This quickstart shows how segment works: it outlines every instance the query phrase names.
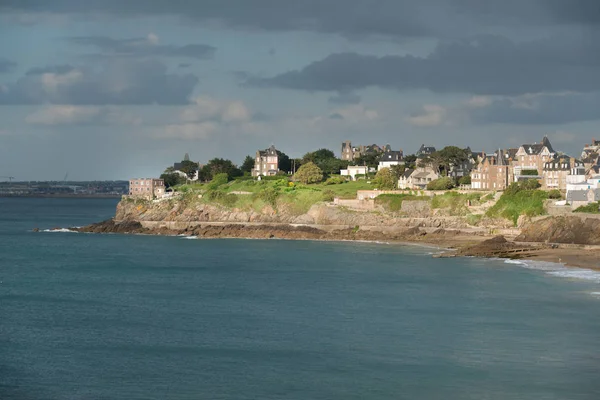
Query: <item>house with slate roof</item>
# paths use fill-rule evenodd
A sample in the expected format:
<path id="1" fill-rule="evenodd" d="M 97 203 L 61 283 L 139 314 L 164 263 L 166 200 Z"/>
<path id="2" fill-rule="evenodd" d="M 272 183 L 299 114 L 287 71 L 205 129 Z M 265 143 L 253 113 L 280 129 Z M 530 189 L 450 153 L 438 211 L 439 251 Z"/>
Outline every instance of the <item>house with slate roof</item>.
<path id="1" fill-rule="evenodd" d="M 398 182 L 398 189 L 415 189 L 424 190 L 427 188 L 427 184 L 434 180 L 439 179 L 440 175 L 433 170 L 432 168 L 428 167 L 417 167 L 416 169 L 412 169 L 406 170 L 400 178 Z"/>
<path id="2" fill-rule="evenodd" d="M 255 159 L 255 165 L 252 171 L 252 176 L 256 177 L 261 176 L 272 176 L 276 175 L 279 170 L 279 165 L 278 154 L 274 144 L 267 149 L 257 151 Z"/>
<path id="3" fill-rule="evenodd" d="M 418 151 L 414 154 L 418 157 L 416 158 L 422 158 L 429 155 L 433 154 L 436 150 L 436 148 L 432 146 L 426 146 L 423 144 L 422 144 Z"/>
<path id="4" fill-rule="evenodd" d="M 573 209 L 590 204 L 596 202 L 600 201 L 600 189 L 588 189 L 584 190 L 576 190 L 567 192 L 567 203 L 570 204 Z"/>
<path id="5" fill-rule="evenodd" d="M 522 171 L 528 170 L 531 171 L 537 171 L 537 175 L 541 175 L 545 163 L 553 160 L 556 154 L 547 136 L 544 136 L 543 140 L 540 143 L 526 144 L 521 145 L 516 153 L 512 163 L 514 179 L 516 182 L 522 174 Z"/>
<path id="6" fill-rule="evenodd" d="M 378 154 L 387 151 L 391 151 L 391 148 L 389 144 L 382 147 L 375 144 L 370 145 L 366 145 L 352 146 L 352 143 L 349 141 L 342 142 L 341 157 L 342 160 L 353 161 L 359 158 L 360 156 L 368 154 Z"/>
<path id="7" fill-rule="evenodd" d="M 384 168 L 389 168 L 394 165 L 404 165 L 405 163 L 402 150 L 398 151 L 387 150 L 380 156 L 378 167 L 378 171 Z"/>
<path id="8" fill-rule="evenodd" d="M 580 176 L 584 170 L 584 163 L 566 155 L 562 155 L 544 163 L 542 171 L 542 189 L 549 190 L 555 189 L 563 191 L 567 189 L 568 177 L 574 173 L 577 174 L 574 176 Z"/>
<path id="9" fill-rule="evenodd" d="M 483 153 L 480 161 L 476 167 L 471 171 L 471 188 L 483 190 L 505 190 L 513 180 L 513 171 L 511 166 L 510 149 L 508 150 L 500 150 L 494 153 L 488 154 Z"/>

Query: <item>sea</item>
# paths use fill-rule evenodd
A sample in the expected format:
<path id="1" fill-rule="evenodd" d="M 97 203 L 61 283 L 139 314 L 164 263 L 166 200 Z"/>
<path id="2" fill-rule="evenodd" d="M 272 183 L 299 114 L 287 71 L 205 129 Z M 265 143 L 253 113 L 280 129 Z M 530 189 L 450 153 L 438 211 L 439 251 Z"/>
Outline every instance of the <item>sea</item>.
<path id="1" fill-rule="evenodd" d="M 557 264 L 510 262 L 469 258 L 433 259 L 436 248 L 379 243 L 217 239 L 207 240 L 184 237 L 76 233 L 51 229 L 80 226 L 112 217 L 117 200 L 86 199 L 0 198 L 0 399 L 473 399 L 600 400 L 600 273 L 589 270 L 567 268 Z"/>

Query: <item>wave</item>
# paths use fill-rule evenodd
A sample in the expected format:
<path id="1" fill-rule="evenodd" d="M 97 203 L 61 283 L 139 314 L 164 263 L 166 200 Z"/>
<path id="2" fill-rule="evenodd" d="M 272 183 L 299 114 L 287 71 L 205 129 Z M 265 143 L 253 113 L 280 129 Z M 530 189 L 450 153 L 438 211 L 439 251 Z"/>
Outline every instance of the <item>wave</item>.
<path id="1" fill-rule="evenodd" d="M 190 240 L 194 239 L 198 239 L 198 237 L 196 236 L 190 236 L 180 235 L 179 237 L 182 239 Z"/>
<path id="2" fill-rule="evenodd" d="M 45 229 L 41 231 L 41 232 L 64 233 L 78 233 L 77 231 L 65 228 L 61 228 L 57 229 Z"/>
<path id="3" fill-rule="evenodd" d="M 600 284 L 600 271 L 582 268 L 568 267 L 562 264 L 542 261 L 520 260 L 504 260 L 505 263 L 517 265 L 524 268 L 541 271 L 549 275 L 556 277 L 570 279 L 581 280 Z M 592 292 L 591 294 L 600 297 L 600 292 Z"/>

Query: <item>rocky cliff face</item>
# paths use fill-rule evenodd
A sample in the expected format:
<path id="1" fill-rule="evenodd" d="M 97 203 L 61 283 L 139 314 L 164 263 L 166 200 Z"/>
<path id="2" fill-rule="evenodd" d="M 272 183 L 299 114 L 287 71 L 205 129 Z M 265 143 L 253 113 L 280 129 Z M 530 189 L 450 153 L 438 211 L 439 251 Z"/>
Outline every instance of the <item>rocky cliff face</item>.
<path id="1" fill-rule="evenodd" d="M 519 241 L 530 242 L 569 243 L 575 244 L 600 245 L 600 219 L 575 216 L 555 216 L 527 223 L 522 229 L 521 233 L 515 240 Z"/>
<path id="2" fill-rule="evenodd" d="M 203 223 L 241 223 L 327 225 L 341 227 L 370 226 L 395 227 L 462 228 L 470 227 L 464 217 L 423 217 L 422 213 L 418 213 L 414 216 L 402 217 L 394 216 L 380 212 L 368 212 L 354 211 L 341 207 L 325 204 L 314 204 L 306 214 L 298 215 L 288 212 L 284 209 L 275 209 L 268 206 L 259 211 L 251 210 L 232 209 L 199 202 L 193 203 L 188 203 L 176 201 L 150 202 L 137 202 L 124 200 L 118 204 L 115 218 L 115 222 L 140 222 L 146 225 L 152 222 L 165 222 L 172 226 L 182 227 L 186 223 L 194 224 Z"/>

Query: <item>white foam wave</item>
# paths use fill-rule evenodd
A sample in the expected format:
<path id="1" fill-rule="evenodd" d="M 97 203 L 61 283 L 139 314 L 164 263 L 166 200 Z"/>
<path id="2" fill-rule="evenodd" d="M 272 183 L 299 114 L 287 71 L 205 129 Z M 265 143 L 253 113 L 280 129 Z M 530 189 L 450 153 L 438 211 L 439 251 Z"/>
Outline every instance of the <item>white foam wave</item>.
<path id="1" fill-rule="evenodd" d="M 548 262 L 526 260 L 528 261 L 518 260 L 504 260 L 505 263 L 518 265 L 523 268 L 541 271 L 552 276 L 562 278 L 588 281 L 600 284 L 600 271 L 582 268 L 567 267 L 563 264 Z M 597 293 L 600 296 L 600 292 L 593 292 L 593 294 Z"/>
<path id="2" fill-rule="evenodd" d="M 194 239 L 198 239 L 198 237 L 196 236 L 180 236 L 182 240 L 183 239 L 190 240 Z"/>
<path id="3" fill-rule="evenodd" d="M 77 231 L 64 228 L 59 228 L 61 229 L 46 229 L 41 231 L 44 232 L 48 232 L 57 233 L 55 232 L 62 233 L 78 233 Z"/>

